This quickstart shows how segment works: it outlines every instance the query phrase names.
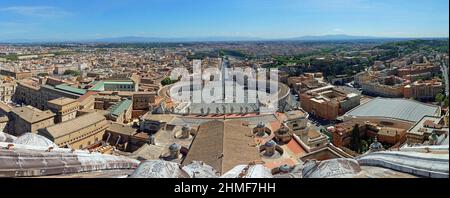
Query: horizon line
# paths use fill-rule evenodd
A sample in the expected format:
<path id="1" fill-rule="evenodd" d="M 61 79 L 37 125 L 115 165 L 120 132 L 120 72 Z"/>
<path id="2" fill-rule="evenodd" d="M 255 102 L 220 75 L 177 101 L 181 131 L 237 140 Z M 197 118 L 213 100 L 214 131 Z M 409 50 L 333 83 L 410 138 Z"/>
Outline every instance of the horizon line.
<path id="1" fill-rule="evenodd" d="M 267 37 L 245 36 L 185 36 L 173 37 L 151 36 L 138 36 L 134 35 L 109 37 L 74 39 L 53 39 L 49 38 L 41 39 L 23 39 L 21 38 L 0 40 L 0 43 L 12 43 L 10 44 L 19 43 L 74 43 L 121 43 L 120 41 L 102 41 L 100 40 L 117 39 L 161 39 L 161 41 L 123 41 L 122 43 L 162 43 L 185 42 L 238 42 L 253 41 L 251 42 L 264 41 L 347 41 L 367 40 L 412 39 L 449 39 L 449 35 L 445 36 L 372 36 L 362 35 L 340 34 L 321 34 L 319 35 L 308 35 L 289 37 L 275 37 L 271 38 Z M 356 38 L 347 38 L 328 39 L 323 37 L 335 36 L 354 37 Z M 313 39 L 317 36 L 316 40 Z M 210 40 L 204 40 L 206 39 L 212 39 Z"/>

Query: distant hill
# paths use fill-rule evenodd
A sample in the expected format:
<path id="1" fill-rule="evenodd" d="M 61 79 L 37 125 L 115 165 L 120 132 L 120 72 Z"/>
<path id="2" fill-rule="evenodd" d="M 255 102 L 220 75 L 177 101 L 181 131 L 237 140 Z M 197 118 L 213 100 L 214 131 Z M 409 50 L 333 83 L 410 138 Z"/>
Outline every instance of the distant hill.
<path id="1" fill-rule="evenodd" d="M 69 42 L 92 43 L 168 43 L 195 42 L 223 42 L 246 41 L 324 41 L 369 41 L 373 40 L 396 41 L 408 40 L 421 39 L 428 39 L 432 40 L 437 39 L 449 39 L 447 38 L 400 38 L 386 37 L 364 36 L 357 36 L 341 34 L 336 34 L 332 35 L 307 36 L 279 39 L 272 39 L 253 37 L 235 37 L 231 36 L 227 37 L 226 36 L 222 37 L 178 37 L 150 37 L 128 36 L 121 37 L 103 38 L 95 39 L 73 40 L 42 40 L 22 39 L 4 40 L 0 40 L 0 43 L 50 43 Z"/>
<path id="2" fill-rule="evenodd" d="M 363 36 L 356 36 L 341 34 L 334 34 L 336 35 L 332 35 L 312 36 L 308 36 L 296 37 L 288 39 L 285 40 L 302 41 L 336 41 L 355 40 L 370 40 L 385 39 L 389 39 L 391 38 L 383 37 Z"/>
<path id="3" fill-rule="evenodd" d="M 341 34 L 337 34 L 333 35 L 309 36 L 294 37 L 292 38 L 280 39 L 270 39 L 254 37 L 186 37 L 174 38 L 152 37 L 127 37 L 105 38 L 101 39 L 91 40 L 91 42 L 97 42 L 120 43 L 124 43 L 157 42 L 221 42 L 244 41 L 347 41 L 370 40 L 410 40 L 411 38 L 408 39 L 384 37 L 366 36 L 357 36 Z"/>

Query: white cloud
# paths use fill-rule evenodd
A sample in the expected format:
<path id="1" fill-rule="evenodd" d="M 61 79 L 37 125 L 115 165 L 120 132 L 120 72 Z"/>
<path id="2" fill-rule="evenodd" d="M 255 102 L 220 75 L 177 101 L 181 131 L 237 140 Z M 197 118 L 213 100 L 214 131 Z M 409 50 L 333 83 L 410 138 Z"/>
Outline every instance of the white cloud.
<path id="1" fill-rule="evenodd" d="M 71 13 L 56 7 L 46 6 L 14 6 L 10 7 L 0 8 L 0 12 L 7 12 L 14 13 L 20 15 L 33 17 L 50 18 L 56 18 L 71 15 Z"/>

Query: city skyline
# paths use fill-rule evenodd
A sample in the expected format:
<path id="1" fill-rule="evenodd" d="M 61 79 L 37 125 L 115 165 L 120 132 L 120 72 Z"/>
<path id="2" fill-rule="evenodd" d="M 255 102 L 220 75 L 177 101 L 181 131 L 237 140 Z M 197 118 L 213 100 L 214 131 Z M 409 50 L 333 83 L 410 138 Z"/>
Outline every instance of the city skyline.
<path id="1" fill-rule="evenodd" d="M 155 0 L 144 2 L 134 0 L 106 2 L 97 0 L 91 1 L 59 1 L 45 0 L 16 2 L 7 0 L 0 3 L 0 37 L 0 41 L 7 41 L 19 39 L 57 41 L 62 40 L 87 40 L 122 37 L 193 38 L 218 37 L 266 39 L 285 39 L 306 36 L 337 35 L 371 36 L 378 37 L 401 38 L 449 37 L 448 1 L 444 0 L 430 1 L 385 1 L 357 0 L 295 1 L 291 0 L 273 1 L 268 0 L 260 1 L 251 0 L 239 1 L 193 1 L 171 0 L 167 1 Z"/>

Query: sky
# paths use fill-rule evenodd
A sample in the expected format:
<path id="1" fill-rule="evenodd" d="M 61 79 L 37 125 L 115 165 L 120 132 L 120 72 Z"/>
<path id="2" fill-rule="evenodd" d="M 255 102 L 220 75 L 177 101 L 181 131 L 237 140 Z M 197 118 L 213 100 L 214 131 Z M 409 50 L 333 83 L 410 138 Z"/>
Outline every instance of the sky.
<path id="1" fill-rule="evenodd" d="M 232 37 L 287 38 L 311 35 L 343 34 L 365 36 L 396 37 L 449 37 L 449 0 L 443 0 L 144 0 L 0 0 L 0 40 L 28 39 L 55 40 L 76 40 L 132 36 L 173 38 L 188 37 Z"/>

